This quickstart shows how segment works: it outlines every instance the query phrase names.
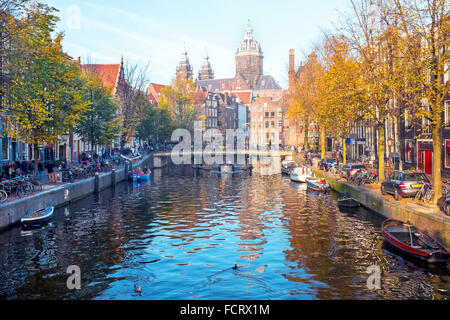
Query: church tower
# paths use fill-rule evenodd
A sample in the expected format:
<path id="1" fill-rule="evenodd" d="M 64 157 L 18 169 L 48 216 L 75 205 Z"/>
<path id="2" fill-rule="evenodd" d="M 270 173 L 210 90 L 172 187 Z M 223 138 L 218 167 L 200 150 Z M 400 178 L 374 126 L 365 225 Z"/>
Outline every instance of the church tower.
<path id="1" fill-rule="evenodd" d="M 214 79 L 214 73 L 211 67 L 207 53 L 206 54 L 201 69 L 198 74 L 198 80 L 207 80 Z"/>
<path id="2" fill-rule="evenodd" d="M 181 59 L 179 65 L 176 69 L 176 79 L 178 80 L 182 80 L 180 79 L 186 80 L 193 77 L 193 71 L 192 67 L 189 62 L 187 55 L 186 49 L 185 48 L 183 52 L 181 55 Z"/>
<path id="3" fill-rule="evenodd" d="M 252 89 L 254 89 L 259 77 L 263 75 L 263 53 L 260 45 L 254 38 L 253 33 L 253 29 L 249 24 L 246 30 L 244 40 L 240 44 L 235 55 L 236 65 L 236 83 L 237 87 Z"/>

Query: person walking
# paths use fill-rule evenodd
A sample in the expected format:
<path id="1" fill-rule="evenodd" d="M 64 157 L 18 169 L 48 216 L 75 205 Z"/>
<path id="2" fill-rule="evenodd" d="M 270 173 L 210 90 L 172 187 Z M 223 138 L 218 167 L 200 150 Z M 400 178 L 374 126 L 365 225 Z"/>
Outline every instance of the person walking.
<path id="1" fill-rule="evenodd" d="M 20 167 L 21 167 L 22 176 L 23 175 L 27 175 L 28 173 L 28 163 L 23 157 L 23 160 Z"/>
<path id="2" fill-rule="evenodd" d="M 46 168 L 48 173 L 49 183 L 55 183 L 54 168 L 55 166 L 53 162 L 48 162 L 46 166 Z"/>
<path id="3" fill-rule="evenodd" d="M 5 166 L 5 173 L 6 177 L 8 180 L 11 179 L 12 170 L 11 169 L 11 165 L 8 161 Z"/>
<path id="4" fill-rule="evenodd" d="M 11 178 L 15 178 L 17 173 L 16 166 L 15 160 L 14 162 L 13 160 L 11 163 L 10 172 L 10 176 Z"/>
<path id="5" fill-rule="evenodd" d="M 41 180 L 42 178 L 43 166 L 40 160 L 39 159 L 38 166 L 38 179 Z"/>

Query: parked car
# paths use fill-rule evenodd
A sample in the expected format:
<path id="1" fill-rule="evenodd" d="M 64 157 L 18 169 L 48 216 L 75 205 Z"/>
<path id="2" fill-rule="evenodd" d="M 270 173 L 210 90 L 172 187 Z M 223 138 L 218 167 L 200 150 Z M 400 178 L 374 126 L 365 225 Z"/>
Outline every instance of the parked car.
<path id="1" fill-rule="evenodd" d="M 320 162 L 319 165 L 319 167 L 325 169 L 327 171 L 329 170 L 334 163 L 336 163 L 336 160 L 334 159 L 323 158 Z"/>
<path id="2" fill-rule="evenodd" d="M 360 170 L 367 170 L 366 166 L 361 164 L 356 164 L 346 163 L 342 168 L 341 172 L 341 176 L 346 178 L 349 179 L 355 177 Z"/>
<path id="3" fill-rule="evenodd" d="M 419 171 L 401 171 L 397 170 L 392 172 L 388 178 L 381 185 L 381 192 L 383 195 L 388 194 L 393 194 L 395 199 L 399 200 L 403 197 L 414 197 L 421 188 L 423 183 L 430 183 L 430 182 L 424 173 Z"/>

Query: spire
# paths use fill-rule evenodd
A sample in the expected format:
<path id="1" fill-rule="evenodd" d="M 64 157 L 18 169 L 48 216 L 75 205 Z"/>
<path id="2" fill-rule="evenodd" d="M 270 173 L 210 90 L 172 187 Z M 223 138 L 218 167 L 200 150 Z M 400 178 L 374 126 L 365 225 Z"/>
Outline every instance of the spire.
<path id="1" fill-rule="evenodd" d="M 214 73 L 212 69 L 210 64 L 209 59 L 207 52 L 207 48 L 205 46 L 205 55 L 203 63 L 201 68 L 198 74 L 198 80 L 213 79 L 214 79 Z"/>
<path id="2" fill-rule="evenodd" d="M 184 42 L 184 46 L 179 65 L 176 69 L 176 78 L 179 79 L 186 79 L 192 78 L 193 74 L 193 70 L 191 65 L 190 65 L 188 57 L 187 56 L 186 45 Z"/>
<path id="3" fill-rule="evenodd" d="M 246 39 L 253 39 L 253 28 L 251 26 L 250 19 L 248 19 L 248 26 L 246 30 L 245 40 Z"/>

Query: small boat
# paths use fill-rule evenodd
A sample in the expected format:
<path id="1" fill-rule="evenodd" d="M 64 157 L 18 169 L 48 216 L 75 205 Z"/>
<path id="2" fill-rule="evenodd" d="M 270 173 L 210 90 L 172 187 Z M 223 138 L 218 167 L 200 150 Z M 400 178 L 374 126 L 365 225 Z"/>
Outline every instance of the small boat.
<path id="1" fill-rule="evenodd" d="M 225 163 L 227 164 L 221 164 L 219 167 L 221 173 L 232 173 L 234 170 L 234 165 L 230 163 Z"/>
<path id="2" fill-rule="evenodd" d="M 291 160 L 283 160 L 281 163 L 281 172 L 285 174 L 290 174 L 290 171 L 294 168 L 298 167 L 298 165 L 295 161 Z"/>
<path id="3" fill-rule="evenodd" d="M 50 219 L 54 212 L 54 208 L 55 207 L 51 206 L 50 207 L 38 210 L 33 212 L 31 211 L 21 218 L 21 223 L 25 225 L 29 225 L 43 222 L 49 219 Z"/>
<path id="4" fill-rule="evenodd" d="M 151 174 L 151 172 L 150 171 L 146 173 L 145 173 L 141 171 L 135 171 L 131 173 L 130 174 L 130 179 L 134 181 L 139 181 L 148 180 L 150 178 Z"/>
<path id="5" fill-rule="evenodd" d="M 388 243 L 400 251 L 414 258 L 431 263 L 446 263 L 449 257 L 449 252 L 437 241 L 425 233 L 420 231 L 414 226 L 398 220 L 392 219 L 386 219 L 382 225 L 382 234 Z"/>
<path id="6" fill-rule="evenodd" d="M 326 192 L 331 190 L 330 186 L 329 185 L 326 181 L 325 179 L 308 176 L 305 180 L 306 180 L 307 187 L 309 190 L 321 192 Z"/>
<path id="7" fill-rule="evenodd" d="M 305 167 L 295 167 L 291 170 L 290 174 L 290 178 L 292 181 L 304 183 L 306 182 L 306 178 L 309 176 L 310 177 L 312 176 L 312 172 L 309 168 Z"/>
<path id="8" fill-rule="evenodd" d="M 337 201 L 339 207 L 346 207 L 350 208 L 355 207 L 359 207 L 360 205 L 360 203 L 351 197 L 351 194 L 347 192 L 344 192 L 341 198 L 340 197 Z"/>

